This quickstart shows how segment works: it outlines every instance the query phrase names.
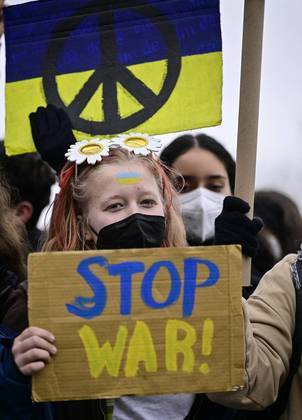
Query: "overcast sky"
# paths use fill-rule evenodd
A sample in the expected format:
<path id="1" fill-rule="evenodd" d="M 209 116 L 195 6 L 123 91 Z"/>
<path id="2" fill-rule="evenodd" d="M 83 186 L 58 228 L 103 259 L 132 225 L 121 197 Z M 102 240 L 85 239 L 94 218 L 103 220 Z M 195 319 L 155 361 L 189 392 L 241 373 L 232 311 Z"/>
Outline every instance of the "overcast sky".
<path id="1" fill-rule="evenodd" d="M 302 168 L 300 162 L 302 155 L 302 70 L 302 56 L 301 52 L 302 36 L 302 0 L 266 0 L 261 94 L 257 165 L 256 188 L 272 188 L 280 190 L 286 193 L 297 202 L 302 210 L 302 199 L 301 188 Z M 221 16 L 224 59 L 223 116 L 223 122 L 221 126 L 203 130 L 214 136 L 226 146 L 235 158 L 236 154 L 236 144 L 238 112 L 242 28 L 244 0 L 221 0 Z M 3 49 L 1 49 L 1 74 L 0 138 L 3 137 Z M 164 136 L 167 142 L 172 136 Z"/>

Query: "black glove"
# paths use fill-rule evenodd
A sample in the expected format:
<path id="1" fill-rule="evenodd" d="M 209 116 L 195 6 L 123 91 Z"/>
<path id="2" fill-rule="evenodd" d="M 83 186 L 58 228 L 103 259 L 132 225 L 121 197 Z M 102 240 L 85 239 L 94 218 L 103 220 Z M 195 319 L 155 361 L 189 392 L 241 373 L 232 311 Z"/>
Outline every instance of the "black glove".
<path id="1" fill-rule="evenodd" d="M 66 162 L 65 152 L 66 153 L 70 145 L 76 142 L 75 138 L 72 131 L 72 126 L 68 116 L 62 109 L 58 109 L 52 105 L 47 105 L 47 108 L 39 107 L 36 112 L 30 114 L 29 116 L 33 139 L 37 150 L 40 154 L 43 160 L 47 162 L 58 174 Z"/>
<path id="2" fill-rule="evenodd" d="M 245 214 L 249 211 L 250 207 L 245 201 L 237 197 L 228 196 L 224 200 L 222 213 L 215 219 L 215 244 L 220 245 L 241 244 L 243 254 L 250 257 L 254 257 L 257 253 L 259 245 L 256 236 L 263 226 L 263 222 L 260 218 L 256 217 L 251 220 Z"/>

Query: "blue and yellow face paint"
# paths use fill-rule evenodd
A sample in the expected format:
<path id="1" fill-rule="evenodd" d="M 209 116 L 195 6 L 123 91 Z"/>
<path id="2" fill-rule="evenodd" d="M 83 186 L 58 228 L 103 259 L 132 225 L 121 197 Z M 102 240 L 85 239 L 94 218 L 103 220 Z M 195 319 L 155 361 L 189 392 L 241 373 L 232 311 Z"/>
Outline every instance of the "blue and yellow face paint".
<path id="1" fill-rule="evenodd" d="M 222 49 L 219 0 L 131 0 L 131 9 L 117 5 L 115 0 L 102 1 L 72 0 L 37 1 L 6 7 L 4 13 L 6 45 L 6 123 L 5 144 L 7 153 L 11 155 L 35 151 L 35 147 L 32 139 L 28 115 L 39 107 L 50 103 L 66 111 L 72 123 L 77 140 L 134 131 L 153 135 L 218 125 L 221 121 L 222 77 Z"/>
<path id="2" fill-rule="evenodd" d="M 141 175 L 137 172 L 121 172 L 116 175 L 116 179 L 119 185 L 131 185 L 139 183 L 143 180 L 142 179 Z"/>

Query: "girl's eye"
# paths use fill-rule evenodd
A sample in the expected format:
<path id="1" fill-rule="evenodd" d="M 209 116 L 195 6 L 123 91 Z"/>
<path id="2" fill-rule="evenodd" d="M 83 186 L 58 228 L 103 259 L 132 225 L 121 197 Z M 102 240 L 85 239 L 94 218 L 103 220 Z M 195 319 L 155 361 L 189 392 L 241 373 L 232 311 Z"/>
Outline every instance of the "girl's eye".
<path id="1" fill-rule="evenodd" d="M 143 207 L 150 208 L 156 205 L 157 204 L 155 200 L 153 199 L 145 199 L 141 201 L 141 204 Z"/>
<path id="2" fill-rule="evenodd" d="M 113 203 L 109 205 L 105 208 L 105 211 L 116 211 L 122 208 L 123 208 L 123 204 L 121 203 Z"/>
<path id="3" fill-rule="evenodd" d="M 207 189 L 214 192 L 218 192 L 218 193 L 222 191 L 224 187 L 225 186 L 220 184 L 218 185 L 210 185 L 206 186 Z"/>

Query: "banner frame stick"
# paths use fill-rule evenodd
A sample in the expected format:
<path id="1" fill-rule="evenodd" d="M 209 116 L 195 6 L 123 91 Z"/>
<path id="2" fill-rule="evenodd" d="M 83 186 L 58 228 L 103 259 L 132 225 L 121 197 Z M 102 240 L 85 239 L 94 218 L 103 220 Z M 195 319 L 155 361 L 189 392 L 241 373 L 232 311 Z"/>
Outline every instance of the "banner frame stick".
<path id="1" fill-rule="evenodd" d="M 241 71 L 240 94 L 237 145 L 236 168 L 235 195 L 248 202 L 251 208 L 248 216 L 252 217 L 253 211 L 254 199 L 257 145 L 260 93 L 262 50 L 265 0 L 245 0 L 244 13 Z M 249 286 L 251 275 L 251 258 L 245 257 L 243 263 L 243 286 Z"/>

